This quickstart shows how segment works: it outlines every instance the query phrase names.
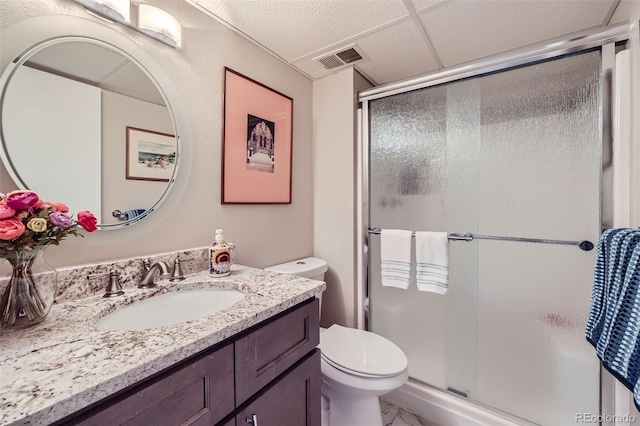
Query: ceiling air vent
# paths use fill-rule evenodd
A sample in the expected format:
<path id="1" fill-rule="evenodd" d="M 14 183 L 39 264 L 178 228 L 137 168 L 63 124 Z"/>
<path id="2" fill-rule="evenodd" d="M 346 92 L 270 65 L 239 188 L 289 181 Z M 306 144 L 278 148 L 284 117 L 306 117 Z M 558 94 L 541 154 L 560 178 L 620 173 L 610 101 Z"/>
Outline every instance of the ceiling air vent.
<path id="1" fill-rule="evenodd" d="M 340 67 L 344 65 L 345 65 L 337 56 L 333 55 L 322 58 L 321 57 L 318 61 L 328 70 Z"/>
<path id="2" fill-rule="evenodd" d="M 351 46 L 321 57 L 315 58 L 314 61 L 318 61 L 326 70 L 331 70 L 345 66 L 365 58 L 359 49 L 355 44 Z"/>
<path id="3" fill-rule="evenodd" d="M 359 60 L 363 59 L 361 55 L 353 48 L 348 48 L 350 49 L 344 50 L 335 54 L 339 59 L 348 64 Z"/>

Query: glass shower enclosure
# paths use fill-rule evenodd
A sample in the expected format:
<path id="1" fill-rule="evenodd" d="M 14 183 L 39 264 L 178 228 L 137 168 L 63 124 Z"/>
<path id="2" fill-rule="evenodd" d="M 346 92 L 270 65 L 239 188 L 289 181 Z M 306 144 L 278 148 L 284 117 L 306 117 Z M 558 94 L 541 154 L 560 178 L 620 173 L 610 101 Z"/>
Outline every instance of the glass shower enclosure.
<path id="1" fill-rule="evenodd" d="M 368 100 L 369 176 L 369 228 L 435 231 L 556 240 L 597 241 L 600 236 L 603 128 L 603 75 L 600 47 L 498 71 Z M 409 290 L 381 286 L 380 273 L 380 235 L 368 235 L 368 328 L 398 344 L 408 356 L 411 380 L 445 389 L 496 409 L 541 425 L 574 424 L 576 413 L 600 413 L 600 367 L 594 351 L 584 338 L 584 326 L 589 306 L 595 251 L 585 251 L 576 246 L 495 240 L 449 241 L 449 287 L 446 295 L 417 291 L 414 273 Z"/>

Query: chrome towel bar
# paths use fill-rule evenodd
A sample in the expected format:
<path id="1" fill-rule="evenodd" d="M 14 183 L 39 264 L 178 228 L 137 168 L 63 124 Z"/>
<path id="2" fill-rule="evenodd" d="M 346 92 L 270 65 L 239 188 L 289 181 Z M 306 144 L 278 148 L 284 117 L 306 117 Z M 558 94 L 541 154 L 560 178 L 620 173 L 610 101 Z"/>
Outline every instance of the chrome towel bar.
<path id="1" fill-rule="evenodd" d="M 591 242 L 586 240 L 580 241 L 543 239 L 530 238 L 514 237 L 494 236 L 488 235 L 480 235 L 469 233 L 448 233 L 448 239 L 455 241 L 465 241 L 469 242 L 475 239 L 498 240 L 520 242 L 566 245 L 572 245 L 577 246 L 584 251 L 590 251 L 594 248 L 594 244 Z M 376 227 L 368 230 L 368 234 L 381 234 L 381 229 Z M 415 236 L 415 232 L 413 232 L 411 236 Z"/>

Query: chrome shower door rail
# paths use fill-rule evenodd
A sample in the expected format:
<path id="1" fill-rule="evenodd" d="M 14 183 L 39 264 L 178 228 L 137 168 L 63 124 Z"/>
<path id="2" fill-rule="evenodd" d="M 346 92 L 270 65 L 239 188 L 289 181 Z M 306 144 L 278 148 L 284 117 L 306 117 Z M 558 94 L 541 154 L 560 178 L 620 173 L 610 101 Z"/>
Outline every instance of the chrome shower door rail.
<path id="1" fill-rule="evenodd" d="M 465 241 L 469 242 L 475 239 L 497 240 L 518 242 L 539 243 L 545 244 L 568 245 L 578 246 L 582 251 L 589 251 L 594 248 L 594 244 L 587 240 L 578 241 L 568 240 L 543 239 L 531 238 L 483 235 L 468 233 L 459 233 L 453 232 L 448 234 L 448 239 L 455 241 Z M 381 234 L 381 228 L 373 228 L 368 231 L 369 234 Z M 415 236 L 415 232 L 413 232 L 411 236 Z"/>

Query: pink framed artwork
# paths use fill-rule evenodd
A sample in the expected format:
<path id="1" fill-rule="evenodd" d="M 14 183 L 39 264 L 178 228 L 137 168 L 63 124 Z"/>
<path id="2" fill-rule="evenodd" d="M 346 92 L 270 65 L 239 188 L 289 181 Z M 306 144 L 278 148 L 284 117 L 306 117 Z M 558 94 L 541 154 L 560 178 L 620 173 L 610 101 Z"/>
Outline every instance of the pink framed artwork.
<path id="1" fill-rule="evenodd" d="M 291 204 L 292 160 L 293 99 L 239 73 L 225 67 L 224 72 L 224 116 L 222 154 L 222 204 Z"/>

